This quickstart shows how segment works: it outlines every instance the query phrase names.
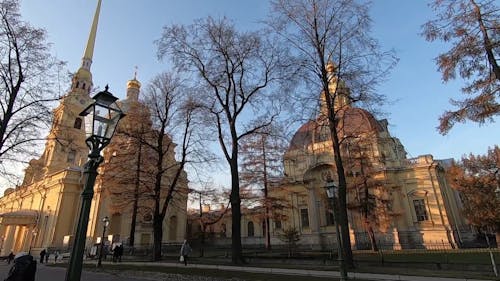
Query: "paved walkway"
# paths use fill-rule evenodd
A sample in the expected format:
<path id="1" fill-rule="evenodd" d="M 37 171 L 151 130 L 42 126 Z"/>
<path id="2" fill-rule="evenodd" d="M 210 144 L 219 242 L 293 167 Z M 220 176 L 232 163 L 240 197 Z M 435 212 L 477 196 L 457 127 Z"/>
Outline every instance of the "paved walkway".
<path id="1" fill-rule="evenodd" d="M 45 266 L 45 264 L 37 264 L 37 271 L 35 281 L 63 281 L 65 278 L 66 268 L 62 267 Z M 122 276 L 118 276 L 109 274 L 93 272 L 83 271 L 81 281 L 138 281 L 145 280 L 142 278 L 125 278 Z M 8 264 L 0 260 L 0 280 L 4 280 L 8 275 L 9 268 L 13 265 L 6 265 Z"/>
<path id="2" fill-rule="evenodd" d="M 247 267 L 233 266 L 213 265 L 189 264 L 186 268 L 215 269 L 229 271 L 236 271 L 258 273 L 265 273 L 308 276 L 318 277 L 335 278 L 339 278 L 339 272 L 333 271 L 308 270 L 300 269 L 261 268 L 257 267 Z M 363 273 L 349 273 L 349 278 L 352 279 L 393 281 L 397 280 L 412 281 L 485 281 L 483 280 L 470 279 L 462 278 L 450 278 L 428 277 L 400 275 L 379 274 Z M 151 280 L 180 280 L 177 278 L 146 278 L 138 276 L 134 277 L 130 276 L 126 277 L 114 274 L 83 271 L 81 281 L 126 281 Z M 65 277 L 66 268 L 62 267 L 49 267 L 44 264 L 38 264 L 38 267 L 35 281 L 63 281 Z M 162 263 L 140 262 L 124 262 L 120 265 L 150 266 L 167 267 L 186 267 L 178 263 Z M 10 265 L 0 261 L 0 280 L 6 279 Z"/>

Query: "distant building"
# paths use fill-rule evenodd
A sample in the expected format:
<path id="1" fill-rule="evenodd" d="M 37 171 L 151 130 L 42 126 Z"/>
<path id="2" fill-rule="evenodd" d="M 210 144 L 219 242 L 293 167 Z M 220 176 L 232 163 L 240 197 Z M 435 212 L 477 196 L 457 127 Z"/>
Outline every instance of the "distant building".
<path id="1" fill-rule="evenodd" d="M 353 249 L 367 249 L 378 247 L 397 249 L 406 248 L 457 247 L 472 237 L 465 219 L 461 213 L 461 202 L 456 191 L 447 184 L 442 164 L 448 163 L 433 159 L 431 154 L 409 159 L 401 142 L 389 133 L 387 120 L 377 120 L 366 110 L 350 105 L 349 91 L 342 82 L 337 85 L 333 64 L 329 63 L 327 70 L 332 78 L 330 86 L 333 93 L 338 86 L 337 97 L 334 101 L 335 110 L 340 120 L 338 129 L 347 184 L 347 202 L 350 236 Z M 282 202 L 282 208 L 272 208 L 270 228 L 272 245 L 282 243 L 278 238 L 284 228 L 296 228 L 301 234 L 299 245 L 321 249 L 331 248 L 336 242 L 333 211 L 324 187 L 337 177 L 328 123 L 325 95 L 321 94 L 319 116 L 300 127 L 293 137 L 283 159 L 285 177 L 273 184 L 269 191 L 269 198 Z M 242 226 L 242 241 L 244 245 L 265 245 L 265 211 L 262 207 L 243 211 Z M 231 237 L 231 218 L 228 214 L 221 222 L 210 226 L 216 233 L 225 233 L 219 240 L 215 239 L 213 243 L 229 243 L 224 237 Z M 195 215 L 190 222 L 192 235 L 195 236 L 199 219 Z"/>
<path id="2" fill-rule="evenodd" d="M 6 255 L 11 251 L 27 251 L 32 248 L 36 251 L 47 248 L 69 249 L 75 230 L 84 182 L 82 166 L 86 162 L 89 150 L 85 143 L 84 120 L 78 115 L 91 101 L 90 94 L 93 84 L 90 70 L 93 54 L 101 1 L 99 0 L 81 66 L 72 78 L 71 88 L 54 111 L 54 120 L 43 153 L 39 159 L 31 160 L 25 172 L 24 180 L 21 186 L 7 189 L 0 199 L 0 255 Z M 118 209 L 114 201 L 122 199 L 109 191 L 119 182 L 106 180 L 105 164 L 110 162 L 116 151 L 122 156 L 127 154 L 127 146 L 116 146 L 127 141 L 125 136 L 117 136 L 104 152 L 105 162 L 100 169 L 101 176 L 96 180 L 87 234 L 87 246 L 94 244 L 102 234 L 102 218 L 109 216 L 110 222 L 107 233 L 111 242 L 119 241 L 128 242 L 131 232 L 132 204 L 126 204 Z M 169 208 L 164 224 L 163 242 L 181 242 L 185 237 L 186 221 L 187 192 L 180 192 L 175 195 L 175 206 Z M 127 82 L 127 98 L 120 103 L 128 115 L 119 126 L 124 128 L 137 117 L 135 113 L 147 111 L 139 101 L 140 83 L 135 78 Z M 135 227 L 135 245 L 152 245 L 152 215 L 150 211 L 140 210 Z M 122 170 L 130 172 L 135 170 L 136 157 L 132 153 L 128 159 L 122 158 Z M 183 174 L 181 190 L 187 190 L 186 174 Z M 167 156 L 165 161 L 175 161 L 173 149 Z M 117 172 L 108 170 L 109 175 Z M 143 204 L 151 204 L 145 199 Z"/>

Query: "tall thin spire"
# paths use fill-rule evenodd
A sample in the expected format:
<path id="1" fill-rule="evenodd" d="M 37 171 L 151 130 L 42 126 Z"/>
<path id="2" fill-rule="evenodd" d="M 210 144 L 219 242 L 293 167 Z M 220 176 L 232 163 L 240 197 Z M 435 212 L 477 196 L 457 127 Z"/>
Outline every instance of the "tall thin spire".
<path id="1" fill-rule="evenodd" d="M 98 24 L 99 17 L 101 5 L 101 0 L 98 0 L 97 6 L 95 12 L 88 40 L 84 53 L 81 66 L 73 77 L 72 82 L 72 90 L 76 90 L 80 91 L 83 90 L 88 94 L 92 88 L 92 75 L 90 71 L 93 56 Z"/>
<path id="2" fill-rule="evenodd" d="M 87 69 L 85 70 L 90 70 L 90 66 L 92 62 L 93 55 L 95 42 L 100 11 L 101 4 L 101 0 L 98 0 L 97 8 L 96 9 L 93 20 L 87 44 L 82 60 L 82 68 Z"/>

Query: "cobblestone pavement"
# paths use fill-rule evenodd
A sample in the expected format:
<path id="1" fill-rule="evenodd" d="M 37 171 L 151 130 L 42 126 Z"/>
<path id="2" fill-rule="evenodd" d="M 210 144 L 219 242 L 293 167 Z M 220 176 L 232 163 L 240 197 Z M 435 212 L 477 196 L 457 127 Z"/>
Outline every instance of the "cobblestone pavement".
<path id="1" fill-rule="evenodd" d="M 242 279 L 218 279 L 210 277 L 174 274 L 157 273 L 153 272 L 130 271 L 124 272 L 114 271 L 110 271 L 107 273 L 103 273 L 88 271 L 83 271 L 81 279 L 83 281 L 137 281 L 141 280 L 148 281 L 146 280 L 177 281 L 183 281 L 187 280 L 200 281 L 213 281 L 228 280 L 237 281 Z M 43 264 L 37 264 L 37 271 L 35 281 L 64 281 L 65 278 L 66 268 L 62 267 L 56 267 L 46 266 Z M 7 265 L 5 261 L 0 261 L 0 280 L 4 280 L 7 276 L 9 270 L 12 265 Z"/>

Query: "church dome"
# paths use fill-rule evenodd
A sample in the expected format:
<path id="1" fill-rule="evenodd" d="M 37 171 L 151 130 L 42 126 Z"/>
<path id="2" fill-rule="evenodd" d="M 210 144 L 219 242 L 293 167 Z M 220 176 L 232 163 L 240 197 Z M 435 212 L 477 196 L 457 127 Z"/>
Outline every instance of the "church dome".
<path id="1" fill-rule="evenodd" d="M 372 114 L 365 110 L 360 108 L 349 107 L 337 113 L 341 120 L 338 130 L 339 134 L 339 137 L 346 136 L 358 136 L 364 134 L 374 133 L 377 134 L 383 130 L 382 125 L 376 120 Z M 300 127 L 292 137 L 288 151 L 298 149 L 304 149 L 311 144 L 330 140 L 330 134 L 328 124 L 327 122 L 322 122 L 318 119 L 309 121 Z"/>
<path id="2" fill-rule="evenodd" d="M 361 134 L 370 133 L 378 133 L 384 130 L 380 123 L 376 120 L 372 114 L 367 111 L 363 109 L 351 107 L 342 112 L 339 112 L 342 120 L 344 124 L 342 130 L 342 134 L 345 136 L 356 136 Z"/>
<path id="3" fill-rule="evenodd" d="M 141 85 L 141 84 L 138 80 L 134 78 L 134 79 L 128 81 L 127 84 L 127 88 L 133 88 L 140 89 Z"/>

